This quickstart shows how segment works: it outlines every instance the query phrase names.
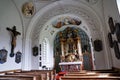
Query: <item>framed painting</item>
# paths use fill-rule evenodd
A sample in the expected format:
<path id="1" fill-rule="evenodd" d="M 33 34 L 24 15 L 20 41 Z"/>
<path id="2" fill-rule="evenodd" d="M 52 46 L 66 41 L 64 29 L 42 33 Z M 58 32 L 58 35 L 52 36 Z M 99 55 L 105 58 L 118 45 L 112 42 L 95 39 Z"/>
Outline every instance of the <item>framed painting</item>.
<path id="1" fill-rule="evenodd" d="M 40 61 L 39 64 L 40 68 L 42 65 L 42 63 Z"/>
<path id="2" fill-rule="evenodd" d="M 0 64 L 2 64 L 6 62 L 7 60 L 7 55 L 8 51 L 5 49 L 1 49 L 0 52 Z"/>
<path id="3" fill-rule="evenodd" d="M 15 62 L 18 63 L 22 62 L 21 61 L 21 59 L 22 53 L 18 51 L 16 54 L 15 58 Z"/>
<path id="4" fill-rule="evenodd" d="M 115 55 L 117 59 L 120 59 L 120 52 L 118 44 L 118 43 L 115 39 L 114 44 L 114 49 Z"/>
<path id="5" fill-rule="evenodd" d="M 120 23 L 116 23 L 115 25 L 115 29 L 117 40 L 120 44 Z"/>
<path id="6" fill-rule="evenodd" d="M 36 46 L 32 48 L 33 56 L 37 56 L 38 54 L 38 47 Z"/>
<path id="7" fill-rule="evenodd" d="M 114 34 L 115 28 L 113 20 L 112 16 L 111 18 L 110 16 L 108 22 L 111 33 Z"/>
<path id="8" fill-rule="evenodd" d="M 94 50 L 99 52 L 100 51 L 102 50 L 102 41 L 100 40 L 95 40 L 94 43 Z"/>
<path id="9" fill-rule="evenodd" d="M 112 35 L 113 34 L 109 33 L 108 34 L 109 45 L 112 49 L 113 47 L 113 42 Z"/>

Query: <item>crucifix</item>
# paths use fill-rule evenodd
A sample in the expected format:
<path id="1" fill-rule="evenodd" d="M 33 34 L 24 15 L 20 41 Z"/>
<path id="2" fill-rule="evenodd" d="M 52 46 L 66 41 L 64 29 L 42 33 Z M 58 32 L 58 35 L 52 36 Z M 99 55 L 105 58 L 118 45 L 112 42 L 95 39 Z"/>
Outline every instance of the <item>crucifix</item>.
<path id="1" fill-rule="evenodd" d="M 11 42 L 11 50 L 10 57 L 14 57 L 14 48 L 16 47 L 16 43 L 17 35 L 21 35 L 21 33 L 17 31 L 16 30 L 16 26 L 12 26 L 14 27 L 11 29 L 7 27 L 6 29 L 9 31 L 10 31 L 12 39 Z"/>

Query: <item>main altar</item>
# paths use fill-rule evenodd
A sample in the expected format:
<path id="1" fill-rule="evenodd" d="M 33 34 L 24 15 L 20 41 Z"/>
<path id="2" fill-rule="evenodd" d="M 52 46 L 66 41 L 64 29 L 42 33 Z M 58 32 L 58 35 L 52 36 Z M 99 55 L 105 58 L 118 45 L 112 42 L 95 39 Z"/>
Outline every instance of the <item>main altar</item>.
<path id="1" fill-rule="evenodd" d="M 77 33 L 77 30 L 71 30 L 73 29 L 69 27 L 66 29 L 66 33 L 62 32 L 59 33 L 60 39 L 60 47 L 61 49 L 60 62 L 59 64 L 61 71 L 78 71 L 82 70 L 82 66 L 83 58 L 82 53 L 81 42 L 80 38 Z"/>
<path id="2" fill-rule="evenodd" d="M 82 61 L 78 61 L 80 62 L 63 62 L 59 63 L 59 65 L 61 69 L 61 71 L 65 71 L 69 72 L 76 71 L 81 71 L 82 69 Z"/>

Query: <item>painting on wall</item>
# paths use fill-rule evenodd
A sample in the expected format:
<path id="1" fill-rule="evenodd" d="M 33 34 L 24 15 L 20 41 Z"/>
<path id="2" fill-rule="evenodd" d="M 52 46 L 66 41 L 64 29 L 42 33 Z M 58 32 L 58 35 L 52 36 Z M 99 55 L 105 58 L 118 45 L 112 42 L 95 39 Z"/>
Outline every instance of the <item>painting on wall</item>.
<path id="1" fill-rule="evenodd" d="M 102 41 L 97 39 L 94 41 L 94 50 L 99 52 L 100 51 L 102 50 Z"/>
<path id="2" fill-rule="evenodd" d="M 1 49 L 0 52 L 0 64 L 2 64 L 6 62 L 7 60 L 7 55 L 8 51 L 5 49 Z"/>
<path id="3" fill-rule="evenodd" d="M 109 45 L 112 49 L 113 47 L 113 42 L 112 35 L 113 34 L 109 33 L 108 34 Z"/>
<path id="4" fill-rule="evenodd" d="M 33 56 L 37 56 L 38 54 L 38 47 L 36 46 L 32 48 Z"/>
<path id="5" fill-rule="evenodd" d="M 114 43 L 114 47 L 115 55 L 117 59 L 120 59 L 120 52 L 118 44 L 118 43 L 115 39 Z"/>
<path id="6" fill-rule="evenodd" d="M 115 29 L 117 40 L 120 44 L 120 23 L 116 23 L 115 25 Z"/>
<path id="7" fill-rule="evenodd" d="M 111 18 L 110 16 L 108 22 L 111 33 L 114 34 L 115 28 L 113 20 L 112 16 Z"/>
<path id="8" fill-rule="evenodd" d="M 22 62 L 21 61 L 21 58 L 22 54 L 19 50 L 16 54 L 15 58 L 15 62 L 18 63 Z"/>

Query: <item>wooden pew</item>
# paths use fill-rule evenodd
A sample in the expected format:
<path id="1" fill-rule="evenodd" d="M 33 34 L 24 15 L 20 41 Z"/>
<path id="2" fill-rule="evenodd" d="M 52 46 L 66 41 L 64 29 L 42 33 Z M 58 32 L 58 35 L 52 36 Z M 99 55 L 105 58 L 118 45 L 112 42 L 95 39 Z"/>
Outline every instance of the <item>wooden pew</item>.
<path id="1" fill-rule="evenodd" d="M 36 75 L 41 77 L 41 80 L 54 80 L 55 78 L 55 74 L 53 70 L 34 70 L 30 71 L 24 71 L 12 73 L 6 73 L 6 75 Z"/>
<path id="2" fill-rule="evenodd" d="M 118 77 L 114 76 L 105 77 L 93 76 L 64 76 L 60 77 L 60 80 L 120 80 L 120 77 L 116 76 Z"/>
<path id="3" fill-rule="evenodd" d="M 97 70 L 93 71 L 88 71 L 76 72 L 67 72 L 67 74 L 72 74 L 70 73 L 75 74 L 84 74 L 88 73 L 92 74 L 99 73 L 120 73 L 117 71 L 113 71 L 109 70 L 111 71 L 107 70 L 109 71 L 105 70 L 106 71 L 102 70 Z"/>
<path id="4" fill-rule="evenodd" d="M 60 78 L 60 80 L 89 80 L 87 79 L 92 80 L 120 80 L 120 74 L 118 73 L 106 73 L 108 72 L 102 73 L 98 73 L 97 71 L 97 74 L 95 70 L 95 72 L 93 71 L 87 71 L 83 73 L 79 72 L 69 72 Z"/>
<path id="5" fill-rule="evenodd" d="M 31 76 L 39 76 L 39 79 L 42 80 L 48 80 L 50 78 L 47 78 L 47 74 L 45 73 L 30 73 L 32 72 L 28 73 L 30 72 L 25 73 L 19 72 L 21 73 L 6 73 L 6 75 L 11 75 L 22 76 L 26 76 L 24 75 Z"/>
<path id="6" fill-rule="evenodd" d="M 14 69 L 16 70 L 13 70 L 1 71 L 0 74 L 11 73 L 17 72 L 21 72 L 23 70 L 19 69 Z"/>
<path id="7" fill-rule="evenodd" d="M 0 75 L 0 79 L 2 80 L 3 79 L 7 79 L 10 80 L 8 79 L 19 80 L 40 80 L 40 77 L 39 76 L 27 75 Z"/>
<path id="8" fill-rule="evenodd" d="M 47 73 L 49 76 L 48 75 L 49 79 L 50 80 L 54 80 L 55 79 L 56 71 L 54 70 L 30 70 L 34 72 L 35 72 L 39 73 L 37 72 L 42 73 Z"/>
<path id="9" fill-rule="evenodd" d="M 46 73 L 47 75 L 47 79 L 50 80 L 51 80 L 55 79 L 56 71 L 54 70 L 31 70 L 31 72 L 38 73 Z M 49 78 L 50 79 L 48 79 L 48 78 Z"/>
<path id="10" fill-rule="evenodd" d="M 34 79 L 28 78 L 21 78 L 9 77 L 2 77 L 4 78 L 0 78 L 0 80 L 32 80 Z"/>
<path id="11" fill-rule="evenodd" d="M 8 77 L 13 79 L 14 78 L 18 79 L 19 78 L 19 76 L 29 77 L 29 76 L 32 76 L 33 77 L 34 76 L 34 77 L 37 77 L 37 79 L 34 78 L 35 80 L 39 79 L 38 80 L 54 80 L 55 79 L 55 75 L 56 73 L 55 73 L 55 70 L 30 70 L 30 71 L 22 71 L 22 70 L 10 70 L 10 71 L 3 71 L 3 72 L 1 72 L 0 78 L 4 79 L 5 78 L 5 79 Z M 38 79 L 38 77 L 40 78 Z M 12 76 L 12 77 L 11 77 Z M 22 80 L 22 79 L 21 80 Z"/>
<path id="12" fill-rule="evenodd" d="M 120 76 L 120 73 L 102 73 L 90 74 L 85 73 L 87 74 L 76 74 L 70 73 L 72 74 L 66 74 L 63 76 L 98 76 L 102 75 L 105 76 L 103 75 L 110 76 Z"/>

